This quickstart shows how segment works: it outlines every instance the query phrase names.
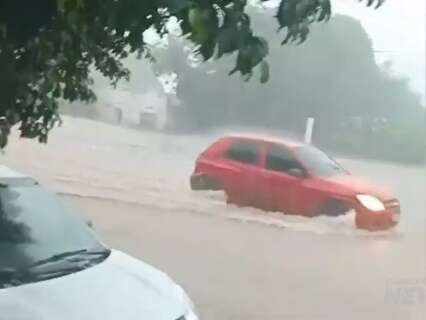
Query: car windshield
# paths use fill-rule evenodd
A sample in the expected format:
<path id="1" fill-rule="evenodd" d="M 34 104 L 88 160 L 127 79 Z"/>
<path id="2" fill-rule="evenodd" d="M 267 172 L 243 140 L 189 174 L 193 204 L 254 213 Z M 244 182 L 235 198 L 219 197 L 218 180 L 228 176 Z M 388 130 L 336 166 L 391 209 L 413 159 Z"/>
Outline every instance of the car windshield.
<path id="1" fill-rule="evenodd" d="M 309 171 L 312 175 L 323 177 L 329 177 L 331 176 L 347 174 L 348 172 L 344 169 L 335 161 L 326 154 L 318 149 L 314 147 L 310 146 L 303 146 L 295 149 L 295 153 L 298 158 Z"/>
<path id="2" fill-rule="evenodd" d="M 74 216 L 67 213 L 54 196 L 36 184 L 28 185 L 28 183 L 15 183 L 9 186 L 1 185 L 0 190 L 0 273 L 6 270 L 14 270 L 23 269 L 45 259 L 66 252 L 71 252 L 84 249 L 101 251 L 102 247 L 94 237 L 85 223 Z M 2 278 L 0 274 L 0 282 Z"/>

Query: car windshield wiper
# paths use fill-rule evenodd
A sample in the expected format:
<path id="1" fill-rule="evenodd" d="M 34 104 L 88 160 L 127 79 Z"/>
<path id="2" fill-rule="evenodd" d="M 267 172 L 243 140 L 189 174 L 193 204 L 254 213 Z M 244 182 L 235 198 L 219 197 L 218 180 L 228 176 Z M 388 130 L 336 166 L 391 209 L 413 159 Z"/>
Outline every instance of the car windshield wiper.
<path id="1" fill-rule="evenodd" d="M 32 264 L 31 264 L 25 268 L 26 270 L 36 268 L 48 264 L 56 262 L 65 260 L 69 258 L 76 257 L 82 257 L 86 258 L 89 256 L 98 256 L 103 258 L 104 257 L 109 255 L 110 251 L 106 249 L 98 250 L 80 249 L 82 250 L 69 251 L 53 255 L 45 259 L 41 260 L 38 261 Z"/>
<path id="2" fill-rule="evenodd" d="M 14 269 L 10 268 L 0 269 L 0 289 L 2 288 L 49 279 L 83 270 L 93 265 L 101 262 L 108 257 L 111 251 L 107 249 L 96 250 L 82 249 L 78 250 L 65 252 L 51 256 L 45 259 L 41 260 L 22 268 Z M 56 265 L 55 262 L 61 263 L 61 265 Z M 66 262 L 65 266 L 62 262 Z M 41 270 L 37 269 L 41 267 Z"/>

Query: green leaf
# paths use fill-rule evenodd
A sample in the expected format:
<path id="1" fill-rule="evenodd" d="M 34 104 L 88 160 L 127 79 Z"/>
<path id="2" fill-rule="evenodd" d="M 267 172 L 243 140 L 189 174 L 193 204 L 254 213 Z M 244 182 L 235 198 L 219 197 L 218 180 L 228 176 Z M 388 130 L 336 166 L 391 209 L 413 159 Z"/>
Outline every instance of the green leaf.
<path id="1" fill-rule="evenodd" d="M 77 30 L 79 26 L 79 16 L 77 12 L 73 10 L 74 11 L 69 12 L 67 18 L 69 23 L 73 30 Z"/>
<path id="2" fill-rule="evenodd" d="M 217 58 L 221 58 L 224 54 L 228 54 L 238 49 L 239 44 L 241 41 L 241 36 L 236 29 L 231 28 L 227 28 L 225 29 L 221 29 L 217 36 L 218 54 Z"/>
<path id="3" fill-rule="evenodd" d="M 214 36 L 217 31 L 218 25 L 218 19 L 215 10 L 212 8 L 207 8 L 203 9 L 199 8 L 191 8 L 188 13 L 188 20 L 192 30 L 191 38 L 196 44 L 201 44 L 207 41 Z"/>
<path id="4" fill-rule="evenodd" d="M 269 64 L 264 59 L 260 65 L 260 82 L 262 83 L 266 83 L 269 79 L 270 75 L 269 68 Z"/>
<path id="5" fill-rule="evenodd" d="M 229 74 L 232 74 L 238 71 L 243 75 L 251 74 L 254 67 L 259 64 L 268 53 L 268 46 L 266 40 L 260 37 L 251 36 L 239 50 L 236 65 L 233 70 L 231 70 Z"/>
<path id="6" fill-rule="evenodd" d="M 168 8 L 168 11 L 172 14 L 177 13 L 184 9 L 188 8 L 191 4 L 191 1 L 189 0 L 165 0 L 165 2 Z"/>
<path id="7" fill-rule="evenodd" d="M 200 53 L 205 61 L 211 58 L 213 55 L 216 44 L 215 40 L 214 38 L 210 38 L 201 45 L 197 51 Z"/>
<path id="8" fill-rule="evenodd" d="M 57 0 L 57 4 L 58 10 L 62 12 L 65 11 L 65 5 L 68 0 Z"/>

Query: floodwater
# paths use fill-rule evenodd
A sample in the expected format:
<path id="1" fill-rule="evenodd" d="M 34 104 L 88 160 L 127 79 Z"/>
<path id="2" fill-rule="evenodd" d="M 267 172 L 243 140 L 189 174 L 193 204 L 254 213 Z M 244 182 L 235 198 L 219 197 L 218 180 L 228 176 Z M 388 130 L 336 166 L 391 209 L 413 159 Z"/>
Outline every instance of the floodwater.
<path id="1" fill-rule="evenodd" d="M 340 159 L 341 163 L 354 174 L 363 176 L 387 187 L 400 199 L 402 207 L 401 223 L 395 230 L 373 233 L 354 229 L 353 214 L 337 218 L 326 217 L 308 218 L 263 212 L 255 209 L 230 206 L 225 203 L 223 194 L 219 192 L 190 192 L 188 180 L 196 155 L 220 133 L 202 136 L 176 136 L 113 126 L 88 120 L 65 118 L 64 126 L 53 131 L 47 146 L 13 137 L 0 162 L 35 177 L 54 191 L 62 195 L 66 202 L 82 209 L 87 217 L 94 220 L 96 229 L 105 241 L 166 271 L 185 287 L 194 299 L 203 318 L 208 319 L 422 319 L 426 311 L 426 168 L 360 160 Z"/>

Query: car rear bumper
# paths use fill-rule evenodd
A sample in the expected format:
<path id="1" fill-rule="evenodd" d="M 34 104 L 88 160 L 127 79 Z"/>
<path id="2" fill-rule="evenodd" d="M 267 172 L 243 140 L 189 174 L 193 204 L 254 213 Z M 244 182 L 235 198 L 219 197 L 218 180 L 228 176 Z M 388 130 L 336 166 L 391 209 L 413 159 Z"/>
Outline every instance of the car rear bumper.
<path id="1" fill-rule="evenodd" d="M 399 223 L 401 214 L 400 205 L 397 200 L 392 200 L 384 203 L 386 210 L 378 212 L 373 212 L 366 209 L 360 206 L 356 209 L 356 224 L 358 228 L 365 229 L 372 231 L 381 230 L 385 230 L 394 227 Z"/>

